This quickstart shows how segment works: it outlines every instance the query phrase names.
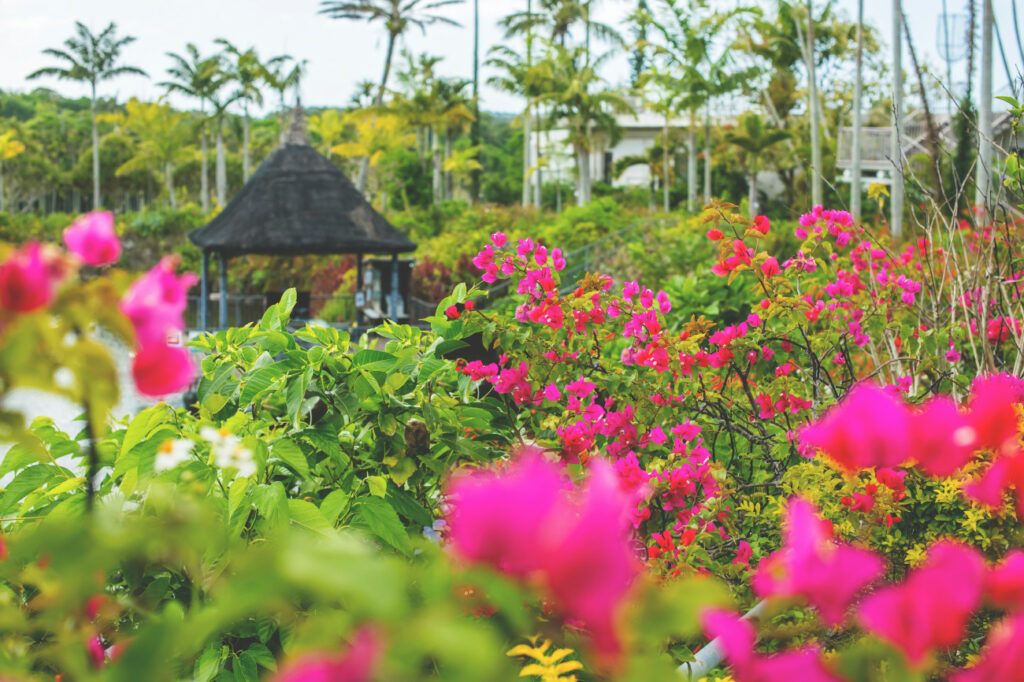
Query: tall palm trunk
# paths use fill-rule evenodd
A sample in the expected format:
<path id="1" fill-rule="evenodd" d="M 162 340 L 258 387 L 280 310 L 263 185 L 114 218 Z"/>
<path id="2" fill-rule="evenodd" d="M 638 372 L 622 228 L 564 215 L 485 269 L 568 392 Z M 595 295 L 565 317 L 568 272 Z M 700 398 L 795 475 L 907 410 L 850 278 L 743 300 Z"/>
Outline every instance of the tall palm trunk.
<path id="1" fill-rule="evenodd" d="M 525 207 L 531 203 L 530 166 L 530 143 L 532 123 L 531 118 L 531 108 L 527 107 L 524 120 L 524 136 L 523 159 L 523 176 L 522 199 L 522 206 Z"/>
<path id="2" fill-rule="evenodd" d="M 397 40 L 398 34 L 391 30 L 389 37 L 383 72 L 377 95 L 374 101 L 374 105 L 379 108 L 382 104 L 392 63 L 394 48 Z M 369 156 L 364 156 L 361 162 L 359 174 L 357 180 L 357 189 L 364 194 L 368 180 L 370 165 L 370 160 Z"/>
<path id="3" fill-rule="evenodd" d="M 670 209 L 669 167 L 669 114 L 666 112 L 663 129 L 662 161 L 663 179 L 662 177 L 663 191 L 663 209 L 667 214 Z"/>
<path id="4" fill-rule="evenodd" d="M 433 179 L 432 186 L 434 203 L 438 203 L 442 196 L 442 154 L 440 142 L 440 137 L 436 131 L 432 131 L 432 147 L 433 169 Z"/>
<path id="5" fill-rule="evenodd" d="M 170 206 L 173 210 L 177 210 L 177 203 L 173 178 L 173 168 L 171 163 L 167 162 L 165 165 L 165 185 L 169 195 Z"/>
<path id="6" fill-rule="evenodd" d="M 688 187 L 687 200 L 687 209 L 690 213 L 695 211 L 697 200 L 698 179 L 697 170 L 697 147 L 696 124 L 696 110 L 691 108 L 690 115 L 690 124 L 688 133 L 687 150 L 687 183 Z"/>
<path id="7" fill-rule="evenodd" d="M 93 187 L 93 199 L 92 210 L 97 210 L 101 207 L 100 178 L 99 144 L 97 119 L 96 84 L 93 80 L 91 90 L 91 103 L 90 107 L 91 117 L 92 153 Z"/>
<path id="8" fill-rule="evenodd" d="M 201 195 L 201 204 L 204 215 L 209 214 L 210 210 L 210 193 L 208 172 L 209 160 L 208 138 L 204 123 L 204 127 L 201 134 L 201 187 L 200 191 Z"/>
<path id="9" fill-rule="evenodd" d="M 862 190 L 861 185 L 861 143 L 862 121 L 861 109 L 862 95 L 862 66 L 863 44 L 863 20 L 864 0 L 858 0 L 857 31 L 856 35 L 855 72 L 853 111 L 853 128 L 851 180 L 851 196 L 850 207 L 854 219 L 859 220 L 861 213 Z"/>
<path id="10" fill-rule="evenodd" d="M 577 170 L 578 172 L 577 185 L 578 205 L 585 206 L 590 202 L 590 156 L 589 151 L 584 144 L 578 143 L 574 145 L 576 153 Z"/>
<path id="11" fill-rule="evenodd" d="M 453 199 L 453 192 L 454 188 L 453 175 L 450 171 L 444 173 L 444 193 L 445 199 L 449 200 Z M 452 136 L 450 131 L 446 130 L 445 135 L 444 159 L 446 160 L 450 159 L 452 152 Z"/>
<path id="12" fill-rule="evenodd" d="M 821 205 L 823 201 L 822 158 L 819 104 L 816 81 L 814 47 L 815 39 L 812 0 L 807 0 L 808 24 L 805 53 L 805 62 L 808 75 L 808 89 L 811 141 L 812 151 L 812 176 L 811 180 L 812 198 L 812 204 L 816 206 Z"/>
<path id="13" fill-rule="evenodd" d="M 541 144 L 540 126 L 539 125 L 535 139 L 536 161 L 536 169 L 534 172 L 534 181 L 535 189 L 534 204 L 538 207 L 543 207 L 543 196 L 542 192 L 543 182 L 543 172 L 540 166 L 541 153 L 542 149 Z"/>
<path id="14" fill-rule="evenodd" d="M 748 203 L 750 218 L 754 218 L 757 214 L 757 196 L 756 171 L 752 170 L 748 172 Z"/>
<path id="15" fill-rule="evenodd" d="M 247 104 L 244 108 L 243 125 L 243 182 L 247 182 L 250 175 L 250 119 Z"/>
<path id="16" fill-rule="evenodd" d="M 704 137 L 704 201 L 705 205 L 710 204 L 712 197 L 711 172 L 711 133 L 710 100 L 706 103 L 705 112 Z"/>
<path id="17" fill-rule="evenodd" d="M 216 147 L 216 187 L 218 207 L 222 210 L 226 204 L 226 162 L 222 126 L 222 122 L 218 120 L 217 124 Z"/>

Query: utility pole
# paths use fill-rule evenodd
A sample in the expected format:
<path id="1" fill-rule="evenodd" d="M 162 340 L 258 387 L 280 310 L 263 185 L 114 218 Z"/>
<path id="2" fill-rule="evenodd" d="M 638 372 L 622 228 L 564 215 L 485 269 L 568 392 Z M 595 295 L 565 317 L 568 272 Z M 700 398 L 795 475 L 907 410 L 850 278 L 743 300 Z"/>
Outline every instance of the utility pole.
<path id="1" fill-rule="evenodd" d="M 861 202 L 862 196 L 861 175 L 862 91 L 863 20 L 864 0 L 858 0 L 855 69 L 855 76 L 853 110 L 853 126 L 851 182 L 851 198 L 850 202 L 851 212 L 855 220 L 859 220 L 861 215 Z"/>
<path id="2" fill-rule="evenodd" d="M 893 83 L 892 103 L 893 113 L 891 135 L 890 155 L 893 166 L 890 198 L 891 202 L 890 234 L 897 239 L 902 236 L 903 218 L 904 190 L 903 182 L 904 166 L 902 150 L 903 87 L 902 76 L 902 0 L 893 0 L 893 52 L 892 56 L 893 74 Z"/>
<path id="3" fill-rule="evenodd" d="M 982 23 L 981 78 L 979 100 L 979 127 L 978 162 L 976 172 L 976 205 L 987 213 L 988 209 L 991 180 L 993 169 L 993 151 L 992 138 L 993 132 L 992 109 L 993 87 L 992 73 L 993 59 L 993 13 L 991 0 L 982 0 Z"/>
<path id="4" fill-rule="evenodd" d="M 479 93 L 479 0 L 474 0 L 473 7 L 474 12 L 473 39 L 473 110 L 474 118 L 471 129 L 471 145 L 478 148 L 481 144 Z M 478 203 L 480 197 L 481 171 L 477 169 L 471 172 L 471 179 L 470 198 L 472 204 Z M 482 149 L 477 153 L 478 161 L 482 161 Z"/>

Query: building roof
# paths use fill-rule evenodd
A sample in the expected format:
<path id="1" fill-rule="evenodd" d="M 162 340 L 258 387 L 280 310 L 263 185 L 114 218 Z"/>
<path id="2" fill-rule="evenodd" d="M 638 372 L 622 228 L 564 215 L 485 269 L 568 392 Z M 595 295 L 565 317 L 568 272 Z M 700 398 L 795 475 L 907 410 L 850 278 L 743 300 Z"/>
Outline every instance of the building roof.
<path id="1" fill-rule="evenodd" d="M 401 253 L 415 250 L 417 245 L 391 224 L 371 206 L 346 176 L 325 157 L 310 146 L 305 134 L 301 108 L 297 107 L 293 115 L 292 125 L 281 146 L 265 160 L 241 190 L 209 224 L 191 231 L 188 236 L 198 247 L 230 256 L 245 254 L 294 255 L 301 254 L 382 253 Z"/>

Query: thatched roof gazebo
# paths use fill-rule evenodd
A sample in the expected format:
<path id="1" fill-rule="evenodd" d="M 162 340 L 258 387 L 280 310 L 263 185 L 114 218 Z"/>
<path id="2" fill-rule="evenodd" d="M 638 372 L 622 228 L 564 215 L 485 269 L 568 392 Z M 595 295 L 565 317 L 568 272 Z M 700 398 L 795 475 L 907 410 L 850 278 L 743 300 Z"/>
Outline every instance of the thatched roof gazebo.
<path id="1" fill-rule="evenodd" d="M 362 282 L 362 257 L 366 254 L 388 254 L 392 255 L 391 312 L 398 297 L 398 254 L 414 251 L 417 246 L 375 210 L 343 173 L 328 159 L 308 144 L 301 106 L 297 106 L 293 113 L 291 125 L 280 146 L 260 166 L 241 190 L 209 224 L 191 231 L 188 236 L 202 251 L 200 325 L 207 328 L 209 254 L 218 255 L 220 280 L 219 327 L 227 327 L 226 267 L 228 259 L 245 254 L 283 255 L 353 254 L 357 256 L 357 282 Z"/>

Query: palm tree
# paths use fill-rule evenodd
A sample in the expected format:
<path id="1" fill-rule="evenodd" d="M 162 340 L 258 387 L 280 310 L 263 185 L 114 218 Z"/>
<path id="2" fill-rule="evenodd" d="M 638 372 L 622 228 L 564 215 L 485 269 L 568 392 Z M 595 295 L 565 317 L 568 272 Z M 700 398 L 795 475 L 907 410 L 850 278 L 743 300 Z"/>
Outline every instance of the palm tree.
<path id="1" fill-rule="evenodd" d="M 761 168 L 764 154 L 770 147 L 790 137 L 790 132 L 779 129 L 767 129 L 761 117 L 753 113 L 747 113 L 741 120 L 737 130 L 725 134 L 726 141 L 738 147 L 741 152 L 741 164 L 748 176 L 748 202 L 751 219 L 757 214 L 757 192 L 756 177 Z"/>
<path id="2" fill-rule="evenodd" d="M 194 43 L 187 43 L 185 56 L 174 53 L 166 53 L 175 62 L 167 69 L 167 73 L 173 80 L 164 81 L 158 84 L 169 92 L 176 92 L 199 100 L 200 116 L 201 166 L 200 190 L 202 211 L 206 215 L 210 210 L 210 193 L 208 171 L 209 154 L 205 110 L 205 105 L 224 83 L 225 76 L 221 69 L 220 59 L 216 56 L 202 57 Z"/>
<path id="3" fill-rule="evenodd" d="M 195 159 L 197 155 L 196 148 L 187 144 L 193 138 L 194 130 L 186 115 L 173 111 L 169 105 L 164 103 L 143 103 L 133 98 L 125 104 L 125 113 L 112 116 L 115 120 L 137 139 L 135 154 L 117 169 L 116 175 L 120 176 L 139 171 L 146 171 L 156 168 L 163 176 L 171 209 L 178 209 L 174 183 L 174 174 L 178 167 Z"/>
<path id="4" fill-rule="evenodd" d="M 47 48 L 42 52 L 64 63 L 60 66 L 44 67 L 30 74 L 28 79 L 35 79 L 44 76 L 51 76 L 61 80 L 71 80 L 90 83 L 90 111 L 92 120 L 93 210 L 101 206 L 99 149 L 99 139 L 96 118 L 97 110 L 97 86 L 101 82 L 125 75 L 139 75 L 148 77 L 145 71 L 137 67 L 116 64 L 122 49 L 136 39 L 132 36 L 116 36 L 116 24 L 112 21 L 100 34 L 94 34 L 82 22 L 75 22 L 75 35 L 63 42 L 65 49 Z"/>
<path id="5" fill-rule="evenodd" d="M 289 89 L 294 89 L 296 93 L 296 101 L 298 101 L 298 91 L 308 60 L 297 61 L 289 55 L 279 55 L 268 60 L 265 65 L 264 79 L 267 85 L 278 93 L 280 112 L 281 139 L 283 140 L 287 132 L 286 115 L 286 94 Z M 287 67 L 294 62 L 290 69 Z"/>
<path id="6" fill-rule="evenodd" d="M 215 171 L 216 194 L 218 207 L 223 210 L 227 202 L 226 195 L 227 188 L 226 165 L 226 153 L 223 134 L 224 122 L 229 106 L 235 102 L 238 95 L 237 91 L 229 95 L 219 96 L 220 87 L 217 92 L 213 93 L 208 98 L 212 106 L 212 110 L 210 118 L 214 123 L 216 156 Z"/>
<path id="7" fill-rule="evenodd" d="M 500 44 L 491 48 L 485 65 L 500 71 L 486 81 L 492 86 L 511 94 L 523 96 L 528 102 L 521 116 L 524 136 L 523 161 L 523 180 L 522 203 L 524 207 L 530 204 L 530 178 L 532 170 L 529 162 L 532 124 L 532 106 L 531 101 L 538 93 L 533 90 L 529 76 L 532 68 L 531 52 L 529 48 L 525 58 L 519 50 Z M 528 36 L 528 44 L 533 40 Z"/>
<path id="8" fill-rule="evenodd" d="M 262 106 L 263 100 L 260 84 L 266 81 L 267 70 L 259 60 L 256 50 L 251 47 L 243 51 L 225 39 L 219 37 L 215 42 L 223 47 L 226 54 L 234 59 L 228 62 L 226 74 L 237 86 L 233 99 L 241 103 L 243 111 L 243 182 L 248 181 L 250 173 L 250 105 Z"/>
<path id="9" fill-rule="evenodd" d="M 359 0 L 355 1 L 333 0 L 322 0 L 320 13 L 328 16 L 333 19 L 364 20 L 368 22 L 382 22 L 388 33 L 388 39 L 383 72 L 374 102 L 377 107 L 382 106 L 398 38 L 411 26 L 419 27 L 425 35 L 427 25 L 438 23 L 460 26 L 455 20 L 433 13 L 439 9 L 452 5 L 460 4 L 465 0 Z M 363 157 L 356 188 L 361 192 L 365 190 L 370 165 L 368 157 Z"/>
<path id="10" fill-rule="evenodd" d="M 611 52 L 582 65 L 584 54 L 583 48 L 568 49 L 555 45 L 544 60 L 536 65 L 539 93 L 534 99 L 534 103 L 548 106 L 547 116 L 550 124 L 566 126 L 568 143 L 572 145 L 577 169 L 577 195 L 580 206 L 589 203 L 591 193 L 590 156 L 594 133 L 600 132 L 612 140 L 620 131 L 615 118 L 616 114 L 635 114 L 634 109 L 622 94 L 610 89 L 601 88 L 594 91 L 592 86 L 603 84 L 597 72 L 605 58 L 611 56 Z"/>

